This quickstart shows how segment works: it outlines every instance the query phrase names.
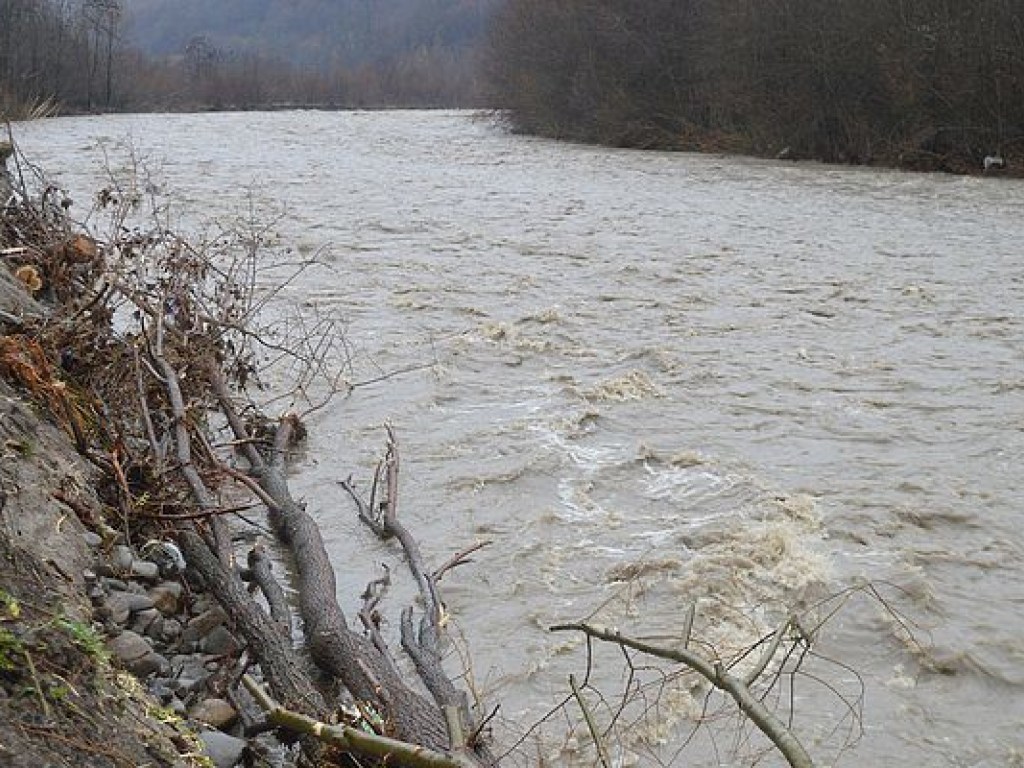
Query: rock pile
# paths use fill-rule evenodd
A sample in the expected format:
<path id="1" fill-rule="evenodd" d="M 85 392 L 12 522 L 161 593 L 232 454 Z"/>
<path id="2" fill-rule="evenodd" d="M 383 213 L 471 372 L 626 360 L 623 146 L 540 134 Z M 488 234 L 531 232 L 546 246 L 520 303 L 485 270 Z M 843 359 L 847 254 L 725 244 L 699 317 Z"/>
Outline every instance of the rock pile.
<path id="1" fill-rule="evenodd" d="M 229 628 L 227 614 L 207 595 L 193 589 L 180 569 L 180 554 L 173 545 L 157 542 L 138 550 L 122 543 L 111 543 L 95 533 L 84 534 L 95 555 L 95 565 L 83 574 L 94 610 L 94 620 L 102 626 L 107 638 L 107 648 L 114 660 L 141 680 L 152 695 L 170 712 L 193 721 L 212 761 L 220 768 L 230 768 L 241 760 L 247 747 L 237 706 L 228 699 L 226 680 L 231 676 L 242 646 Z"/>

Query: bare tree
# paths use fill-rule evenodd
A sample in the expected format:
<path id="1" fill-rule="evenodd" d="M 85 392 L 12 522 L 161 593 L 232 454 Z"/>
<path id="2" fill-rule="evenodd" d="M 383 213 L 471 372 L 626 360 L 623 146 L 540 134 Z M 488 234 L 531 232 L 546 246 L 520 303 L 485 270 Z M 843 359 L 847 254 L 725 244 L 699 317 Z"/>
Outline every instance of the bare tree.
<path id="1" fill-rule="evenodd" d="M 84 0 L 81 12 L 90 36 L 91 45 L 87 103 L 89 108 L 94 107 L 94 90 L 101 66 L 103 71 L 103 106 L 108 109 L 113 105 L 114 57 L 116 46 L 119 40 L 119 30 L 123 12 L 121 0 Z"/>

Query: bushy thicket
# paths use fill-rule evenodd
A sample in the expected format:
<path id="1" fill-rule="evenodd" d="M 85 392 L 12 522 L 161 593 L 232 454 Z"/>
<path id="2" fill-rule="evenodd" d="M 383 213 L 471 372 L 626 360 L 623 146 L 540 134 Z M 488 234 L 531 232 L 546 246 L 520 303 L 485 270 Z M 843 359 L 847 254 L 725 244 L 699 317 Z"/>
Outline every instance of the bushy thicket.
<path id="1" fill-rule="evenodd" d="M 522 131 L 615 145 L 729 149 L 773 154 L 788 148 L 788 154 L 834 161 L 896 162 L 925 167 L 970 167 L 992 152 L 1019 156 L 1024 150 L 1024 0 L 582 0 L 508 0 L 493 24 L 488 51 L 488 71 L 493 101 L 506 109 L 512 125 Z"/>

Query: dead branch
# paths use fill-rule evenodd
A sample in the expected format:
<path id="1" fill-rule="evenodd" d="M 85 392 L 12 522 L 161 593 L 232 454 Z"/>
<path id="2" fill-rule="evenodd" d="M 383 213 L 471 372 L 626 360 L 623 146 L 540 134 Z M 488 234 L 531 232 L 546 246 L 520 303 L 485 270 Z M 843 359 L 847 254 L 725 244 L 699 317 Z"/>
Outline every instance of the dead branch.
<path id="1" fill-rule="evenodd" d="M 457 553 L 451 556 L 447 561 L 434 571 L 431 577 L 434 582 L 439 582 L 446 572 L 460 566 L 474 562 L 469 556 L 474 553 L 492 544 L 492 540 L 483 540 L 469 546 Z"/>
<path id="2" fill-rule="evenodd" d="M 384 538 L 394 537 L 400 542 L 409 568 L 417 584 L 425 608 L 417 634 L 413 629 L 412 607 L 404 609 L 401 615 L 401 639 L 403 648 L 413 660 L 418 673 L 442 711 L 453 707 L 459 714 L 461 722 L 459 730 L 464 732 L 471 724 L 468 702 L 466 694 L 459 692 L 444 670 L 441 646 L 444 617 L 444 609 L 437 590 L 436 579 L 427 569 L 418 543 L 398 517 L 399 479 L 400 458 L 397 437 L 389 424 L 386 428 L 388 439 L 386 454 L 382 469 L 386 490 L 386 500 L 381 504 L 374 531 Z"/>
<path id="3" fill-rule="evenodd" d="M 285 637 L 292 637 L 291 612 L 284 591 L 272 572 L 272 565 L 270 558 L 262 544 L 258 540 L 249 553 L 248 558 L 248 564 L 255 583 L 259 587 L 267 602 L 271 618 L 280 628 Z"/>
<path id="4" fill-rule="evenodd" d="M 321 669 L 338 679 L 357 700 L 372 703 L 398 738 L 438 750 L 445 750 L 451 747 L 444 717 L 440 710 L 406 685 L 393 663 L 370 641 L 350 629 L 346 618 L 337 601 L 335 574 L 316 522 L 291 496 L 287 483 L 284 464 L 285 448 L 296 425 L 296 419 L 285 417 L 279 424 L 269 456 L 254 457 L 258 484 L 274 503 L 269 509 L 272 528 L 294 555 L 300 609 L 312 658 Z M 246 445 L 253 445 L 241 419 L 236 414 L 227 416 L 236 438 Z M 229 414 L 235 409 L 224 387 L 217 385 L 220 408 Z"/>
<path id="5" fill-rule="evenodd" d="M 359 612 L 359 618 L 367 634 L 375 646 L 388 661 L 393 662 L 387 644 L 380 631 L 381 623 L 381 618 L 377 608 L 390 586 L 390 570 L 386 564 L 382 564 L 385 575 L 368 583 L 361 597 L 363 603 Z"/>
<path id="6" fill-rule="evenodd" d="M 589 706 L 586 702 L 578 685 L 574 675 L 569 675 L 569 681 L 570 687 L 575 698 L 582 712 L 589 732 L 597 750 L 600 761 L 603 768 L 610 768 L 610 765 L 607 754 L 607 750 Z"/>
<path id="7" fill-rule="evenodd" d="M 753 694 L 745 681 L 731 674 L 720 661 L 712 662 L 687 649 L 671 649 L 653 645 L 623 635 L 617 630 L 597 627 L 584 623 L 569 623 L 550 627 L 550 631 L 578 631 L 589 637 L 612 643 L 656 657 L 681 663 L 698 673 L 715 687 L 728 693 L 739 707 L 779 750 L 793 768 L 813 768 L 813 761 L 790 729 L 780 720 Z"/>
<path id="8" fill-rule="evenodd" d="M 407 768 L 465 768 L 466 763 L 442 753 L 345 725 L 329 725 L 300 713 L 291 711 L 278 704 L 249 676 L 243 676 L 243 683 L 266 713 L 269 721 L 283 728 L 312 736 L 326 743 L 351 752 L 380 760 L 382 764 L 400 766 Z"/>

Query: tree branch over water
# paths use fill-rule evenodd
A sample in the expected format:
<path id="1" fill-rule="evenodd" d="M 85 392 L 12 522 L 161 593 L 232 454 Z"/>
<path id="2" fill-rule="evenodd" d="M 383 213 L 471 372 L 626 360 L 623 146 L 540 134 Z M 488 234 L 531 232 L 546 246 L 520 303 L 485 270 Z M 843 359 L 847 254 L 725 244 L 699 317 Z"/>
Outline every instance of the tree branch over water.
<path id="1" fill-rule="evenodd" d="M 788 727 L 780 720 L 757 698 L 753 695 L 749 687 L 753 680 L 740 678 L 730 673 L 720 661 L 710 661 L 688 649 L 672 649 L 654 645 L 622 635 L 618 630 L 597 627 L 586 623 L 570 623 L 551 626 L 551 632 L 577 631 L 596 639 L 617 644 L 654 657 L 680 662 L 696 672 L 714 686 L 728 693 L 740 708 L 775 745 L 793 768 L 813 768 L 813 762 L 803 746 Z M 768 648 L 767 656 L 750 675 L 755 679 L 761 675 L 777 649 L 783 633 L 789 629 L 791 621 L 787 621 L 776 634 Z"/>

